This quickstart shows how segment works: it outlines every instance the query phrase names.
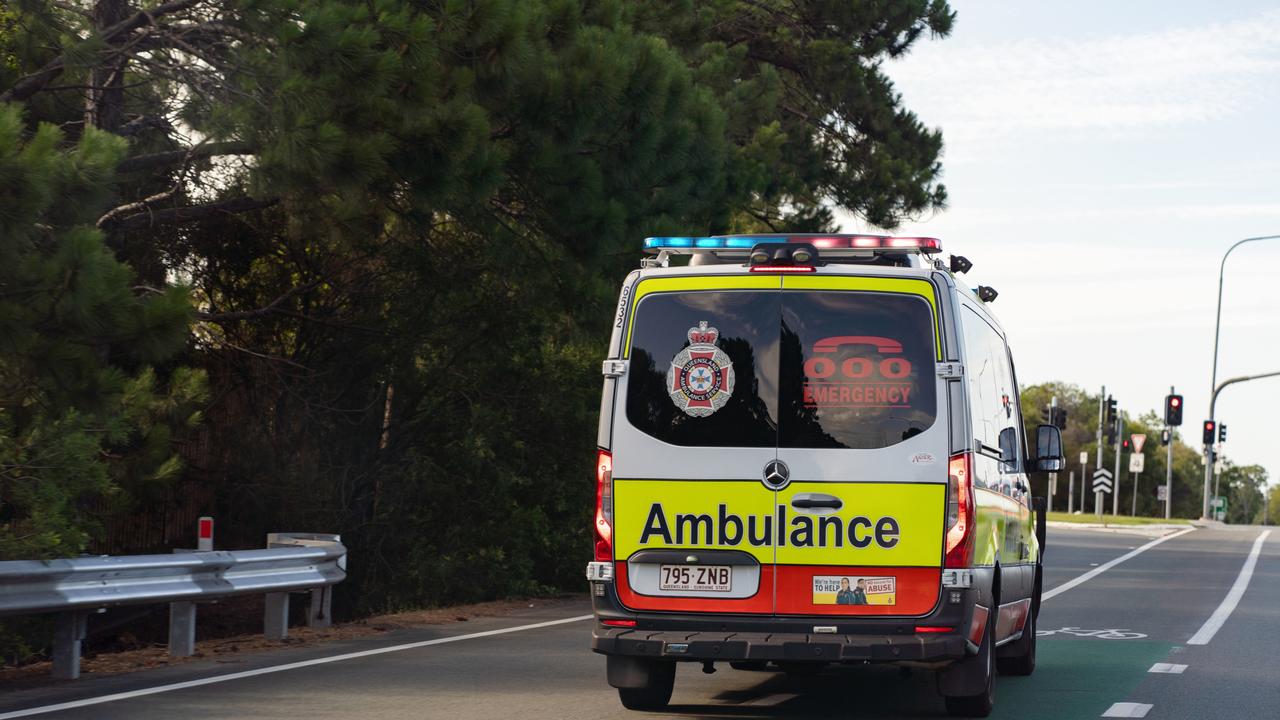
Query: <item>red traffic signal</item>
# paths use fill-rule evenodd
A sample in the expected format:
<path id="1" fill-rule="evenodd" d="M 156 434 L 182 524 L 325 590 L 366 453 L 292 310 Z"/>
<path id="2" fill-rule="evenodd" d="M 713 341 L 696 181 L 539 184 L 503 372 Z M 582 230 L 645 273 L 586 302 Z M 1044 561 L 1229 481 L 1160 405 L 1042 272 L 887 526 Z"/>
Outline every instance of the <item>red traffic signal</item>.
<path id="1" fill-rule="evenodd" d="M 1203 443 L 1206 446 L 1210 446 L 1214 444 L 1216 437 L 1216 423 L 1212 420 L 1208 420 L 1204 422 Z"/>
<path id="2" fill-rule="evenodd" d="M 1165 413 L 1165 421 L 1167 426 L 1172 427 L 1180 426 L 1182 424 L 1183 402 L 1183 396 L 1176 394 L 1171 394 L 1166 397 Z"/>

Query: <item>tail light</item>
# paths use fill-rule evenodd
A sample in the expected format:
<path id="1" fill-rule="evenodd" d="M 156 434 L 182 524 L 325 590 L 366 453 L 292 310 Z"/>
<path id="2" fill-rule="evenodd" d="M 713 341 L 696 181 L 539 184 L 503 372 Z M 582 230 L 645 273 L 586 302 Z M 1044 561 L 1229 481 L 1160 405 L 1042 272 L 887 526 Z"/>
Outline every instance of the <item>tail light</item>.
<path id="1" fill-rule="evenodd" d="M 594 528 L 595 546 L 595 561 L 608 562 L 613 560 L 612 541 L 612 456 L 608 451 L 600 450 L 597 455 L 596 472 L 596 507 Z"/>
<path id="2" fill-rule="evenodd" d="M 972 474 L 972 453 L 965 452 L 954 455 L 949 459 L 948 470 L 949 476 L 947 510 L 947 524 L 945 548 L 945 568 L 966 568 L 971 566 L 974 555 L 976 512 Z"/>

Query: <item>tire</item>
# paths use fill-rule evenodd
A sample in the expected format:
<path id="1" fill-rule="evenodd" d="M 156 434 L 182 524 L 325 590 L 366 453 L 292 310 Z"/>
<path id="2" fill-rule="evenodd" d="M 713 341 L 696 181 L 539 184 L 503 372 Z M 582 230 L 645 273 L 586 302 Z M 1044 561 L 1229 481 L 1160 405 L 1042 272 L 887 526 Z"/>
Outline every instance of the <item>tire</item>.
<path id="1" fill-rule="evenodd" d="M 1000 674 L 1012 676 L 1029 676 L 1033 674 L 1036 666 L 1036 612 L 1031 610 L 1026 621 L 1022 637 L 1013 643 L 1012 655 L 997 658 L 997 667 Z"/>
<path id="2" fill-rule="evenodd" d="M 668 705 L 673 692 L 676 666 L 676 662 L 655 662 L 649 672 L 649 682 L 645 687 L 635 688 L 618 688 L 619 698 L 623 706 L 630 710 L 660 710 Z"/>
<path id="3" fill-rule="evenodd" d="M 987 627 L 978 654 L 961 662 L 980 664 L 983 669 L 981 674 L 986 679 L 981 692 L 975 695 L 959 695 L 944 697 L 947 713 L 952 716 L 986 718 L 992 712 L 994 701 L 994 678 L 996 673 L 995 660 L 995 622 L 996 612 L 991 612 L 988 617 Z"/>

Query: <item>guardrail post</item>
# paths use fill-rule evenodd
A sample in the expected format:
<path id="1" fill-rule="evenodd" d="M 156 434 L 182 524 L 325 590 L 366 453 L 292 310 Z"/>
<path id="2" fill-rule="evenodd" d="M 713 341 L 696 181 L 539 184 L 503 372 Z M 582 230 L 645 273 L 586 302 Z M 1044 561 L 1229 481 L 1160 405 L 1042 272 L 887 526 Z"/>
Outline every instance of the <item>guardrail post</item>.
<path id="1" fill-rule="evenodd" d="M 87 631 L 87 613 L 80 611 L 70 611 L 57 614 L 55 622 L 53 645 L 53 658 L 52 677 L 56 679 L 69 680 L 77 679 L 80 675 L 81 647 Z"/>
<path id="2" fill-rule="evenodd" d="M 195 642 L 196 606 L 194 602 L 179 601 L 170 603 L 170 618 L 168 642 L 168 655 L 176 657 L 186 657 L 194 654 Z"/>
<path id="3" fill-rule="evenodd" d="M 331 616 L 332 587 L 326 586 L 319 588 L 315 588 L 310 591 L 310 600 L 308 612 L 308 628 L 328 628 L 332 625 Z"/>
<path id="4" fill-rule="evenodd" d="M 265 597 L 264 635 L 267 639 L 276 640 L 286 639 L 288 630 L 289 595 L 286 591 L 281 593 L 267 593 Z"/>

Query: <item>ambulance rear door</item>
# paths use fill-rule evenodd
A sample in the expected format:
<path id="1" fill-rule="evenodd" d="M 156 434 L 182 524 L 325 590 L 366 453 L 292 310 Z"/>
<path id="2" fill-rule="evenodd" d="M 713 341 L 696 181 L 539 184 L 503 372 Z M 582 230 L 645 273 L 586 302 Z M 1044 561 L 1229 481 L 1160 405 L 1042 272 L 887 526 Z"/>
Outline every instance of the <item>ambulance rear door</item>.
<path id="1" fill-rule="evenodd" d="M 778 513 L 786 512 L 785 532 L 778 534 L 776 553 L 776 612 L 781 615 L 877 616 L 922 616 L 931 612 L 939 600 L 947 496 L 948 432 L 944 382 L 936 373 L 942 345 L 937 296 L 933 283 L 919 277 L 859 277 L 835 274 L 829 269 L 819 274 L 784 277 L 781 297 L 782 331 L 779 364 L 778 459 L 790 474 L 790 483 L 778 492 Z"/>

